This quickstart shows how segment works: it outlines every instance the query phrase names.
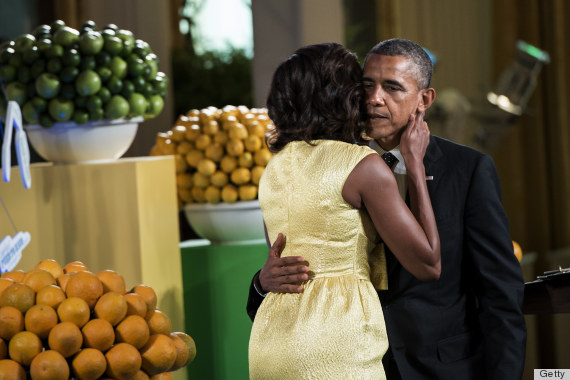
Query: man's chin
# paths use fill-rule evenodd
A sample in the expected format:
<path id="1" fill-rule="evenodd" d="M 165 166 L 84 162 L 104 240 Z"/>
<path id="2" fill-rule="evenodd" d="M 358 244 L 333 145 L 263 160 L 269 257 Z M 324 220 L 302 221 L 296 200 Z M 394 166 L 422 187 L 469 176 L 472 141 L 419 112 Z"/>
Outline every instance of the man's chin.
<path id="1" fill-rule="evenodd" d="M 383 123 L 379 120 L 370 121 L 368 125 L 367 132 L 368 136 L 376 140 L 381 139 L 387 137 L 392 129 L 390 123 L 385 119 L 380 119 L 384 121 Z"/>

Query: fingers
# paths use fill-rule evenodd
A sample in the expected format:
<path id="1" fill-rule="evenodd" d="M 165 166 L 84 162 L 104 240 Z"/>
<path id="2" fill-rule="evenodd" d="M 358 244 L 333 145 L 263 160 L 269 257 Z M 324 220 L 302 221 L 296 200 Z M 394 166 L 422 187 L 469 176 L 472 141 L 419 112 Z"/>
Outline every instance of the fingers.
<path id="1" fill-rule="evenodd" d="M 268 255 L 275 258 L 279 258 L 284 248 L 286 243 L 286 239 L 282 233 L 279 233 L 275 241 L 271 247 L 268 253 Z"/>
<path id="2" fill-rule="evenodd" d="M 299 256 L 285 256 L 287 257 L 279 258 L 274 258 L 273 265 L 275 266 L 287 268 L 292 268 L 296 266 L 303 265 L 304 261 L 303 257 Z"/>
<path id="3" fill-rule="evenodd" d="M 425 111 L 421 111 L 417 110 L 415 114 L 411 114 L 408 123 L 405 133 L 410 136 L 415 133 L 428 132 L 429 134 L 429 129 L 427 124 L 428 123 L 424 121 Z"/>
<path id="4" fill-rule="evenodd" d="M 275 282 L 279 285 L 287 285 L 285 284 L 292 285 L 297 284 L 297 285 L 302 282 L 306 281 L 310 278 L 309 277 L 308 273 L 300 273 L 296 274 L 290 274 L 277 277 L 274 278 Z"/>
<path id="5" fill-rule="evenodd" d="M 301 292 L 303 287 L 299 284 L 309 279 L 309 274 L 307 273 L 308 267 L 294 266 L 292 267 L 273 267 L 265 269 L 265 268 L 260 272 L 259 277 L 260 284 L 263 290 L 276 293 L 283 292 Z"/>
<path id="6" fill-rule="evenodd" d="M 413 128 L 414 125 L 416 120 L 416 115 L 412 114 L 411 113 L 408 122 L 407 127 L 406 129 L 408 130 L 412 128 Z"/>
<path id="7" fill-rule="evenodd" d="M 285 284 L 277 288 L 274 292 L 279 293 L 300 293 L 303 291 L 303 287 L 300 285 L 293 285 Z"/>

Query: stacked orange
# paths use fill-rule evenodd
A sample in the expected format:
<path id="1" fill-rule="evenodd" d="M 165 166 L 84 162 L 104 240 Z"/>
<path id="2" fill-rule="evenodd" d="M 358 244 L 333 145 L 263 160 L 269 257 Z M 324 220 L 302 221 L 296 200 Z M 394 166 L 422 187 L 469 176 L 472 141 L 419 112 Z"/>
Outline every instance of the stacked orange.
<path id="1" fill-rule="evenodd" d="M 26 379 L 27 373 L 34 379 L 97 379 L 103 377 L 119 379 L 135 378 L 139 379 L 172 378 L 172 373 L 192 362 L 196 354 L 196 348 L 193 340 L 186 332 L 172 332 L 170 318 L 157 307 L 157 296 L 152 287 L 144 284 L 136 285 L 128 292 L 122 275 L 112 270 L 104 270 L 94 274 L 80 261 L 71 262 L 62 267 L 56 260 L 47 259 L 38 263 L 35 268 L 27 272 L 20 270 L 3 273 L 0 279 L 0 374 L 10 379 Z"/>
<path id="2" fill-rule="evenodd" d="M 174 155 L 176 171 L 179 206 L 189 203 L 212 203 L 256 200 L 260 176 L 272 155 L 266 145 L 265 136 L 273 127 L 265 109 L 259 109 L 228 105 L 221 109 L 210 107 L 201 110 L 193 109 L 178 118 L 173 128 L 166 132 L 157 133 L 155 145 L 151 149 L 150 155 Z"/>

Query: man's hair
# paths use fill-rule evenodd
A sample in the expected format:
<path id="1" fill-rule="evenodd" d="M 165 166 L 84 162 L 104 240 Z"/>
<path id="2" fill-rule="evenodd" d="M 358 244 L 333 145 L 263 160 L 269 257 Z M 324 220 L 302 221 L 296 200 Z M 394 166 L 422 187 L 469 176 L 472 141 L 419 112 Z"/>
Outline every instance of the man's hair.
<path id="1" fill-rule="evenodd" d="M 371 54 L 375 54 L 389 56 L 402 56 L 410 60 L 414 67 L 414 74 L 419 89 L 429 88 L 433 71 L 433 64 L 427 52 L 419 45 L 409 40 L 403 39 L 390 39 L 381 42 L 374 46 L 368 53 L 365 59 L 364 64 Z"/>
<path id="2" fill-rule="evenodd" d="M 267 99 L 268 114 L 276 127 L 267 140 L 269 148 L 272 152 L 278 152 L 291 141 L 304 141 L 309 142 L 321 139 L 338 140 L 352 143 L 359 141 L 364 125 L 362 107 L 363 88 L 361 83 L 362 71 L 357 59 L 356 55 L 337 43 L 324 43 L 302 47 L 279 65 L 274 74 Z"/>

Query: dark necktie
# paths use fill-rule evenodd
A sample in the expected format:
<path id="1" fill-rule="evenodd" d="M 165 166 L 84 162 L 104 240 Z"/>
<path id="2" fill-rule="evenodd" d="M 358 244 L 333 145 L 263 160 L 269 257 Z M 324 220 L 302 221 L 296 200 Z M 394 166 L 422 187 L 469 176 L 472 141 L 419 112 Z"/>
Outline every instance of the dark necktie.
<path id="1" fill-rule="evenodd" d="M 383 159 L 390 169 L 398 162 L 398 160 L 392 153 L 388 152 L 385 153 L 381 155 Z"/>

